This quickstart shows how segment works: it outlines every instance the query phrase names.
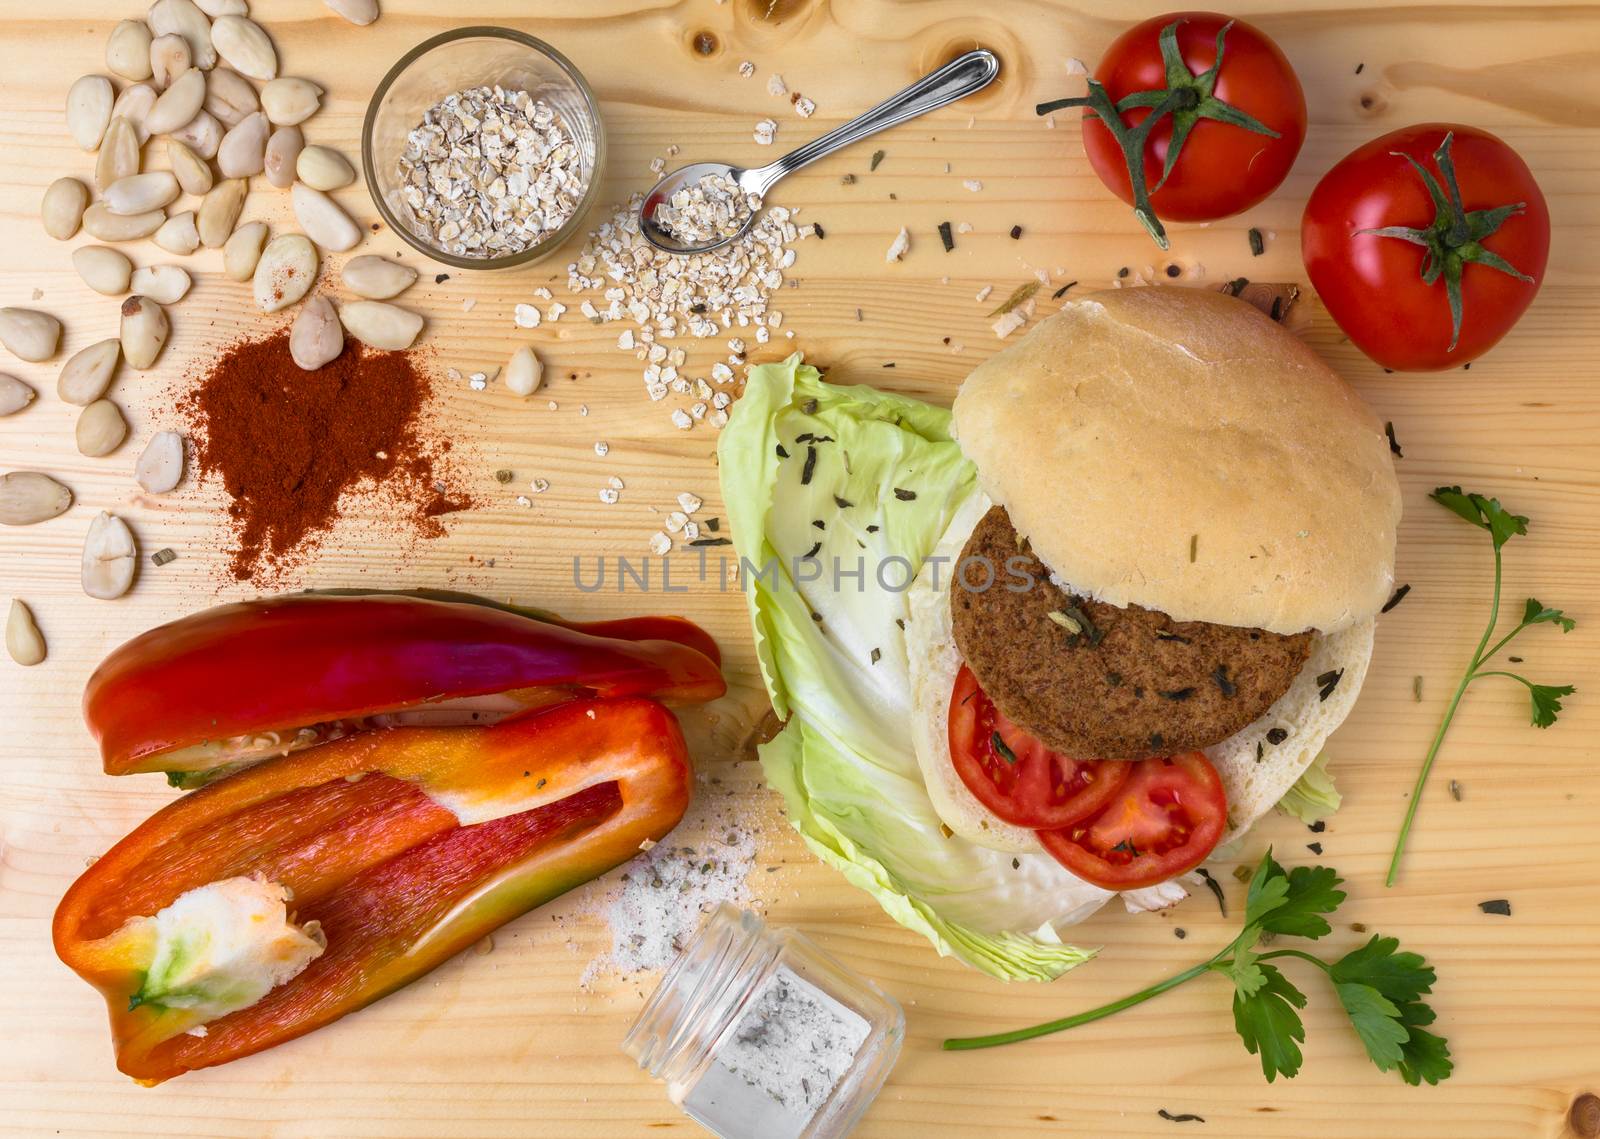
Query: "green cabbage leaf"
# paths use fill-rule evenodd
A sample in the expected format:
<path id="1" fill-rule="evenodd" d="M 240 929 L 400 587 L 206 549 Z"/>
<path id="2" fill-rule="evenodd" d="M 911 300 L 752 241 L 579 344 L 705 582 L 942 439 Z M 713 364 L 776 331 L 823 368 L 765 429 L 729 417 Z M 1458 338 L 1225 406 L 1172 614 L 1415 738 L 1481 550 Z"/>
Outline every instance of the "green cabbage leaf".
<path id="1" fill-rule="evenodd" d="M 904 637 L 908 585 L 964 501 L 976 491 L 973 469 L 951 437 L 949 411 L 870 388 L 830 385 L 797 354 L 783 363 L 755 367 L 719 443 L 720 475 L 764 682 L 784 729 L 759 750 L 765 777 L 784 798 L 789 817 L 812 851 L 877 901 L 892 919 L 924 936 L 939 950 L 998 978 L 1049 980 L 1089 958 L 1093 952 L 1062 943 L 1054 930 L 1084 917 L 1113 895 L 1076 879 L 1045 854 L 1014 855 L 984 848 L 949 834 L 930 802 L 911 742 L 912 697 Z"/>

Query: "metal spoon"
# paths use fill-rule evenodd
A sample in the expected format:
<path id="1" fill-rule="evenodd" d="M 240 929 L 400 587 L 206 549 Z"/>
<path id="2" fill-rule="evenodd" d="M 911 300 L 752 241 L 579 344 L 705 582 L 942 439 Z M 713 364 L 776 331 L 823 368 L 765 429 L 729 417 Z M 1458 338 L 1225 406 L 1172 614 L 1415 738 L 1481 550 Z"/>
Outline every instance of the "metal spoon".
<path id="1" fill-rule="evenodd" d="M 981 90 L 996 78 L 1000 69 L 999 60 L 991 51 L 980 49 L 965 53 L 858 117 L 763 167 L 747 169 L 716 162 L 693 163 L 669 173 L 649 191 L 640 208 L 641 232 L 653 246 L 671 254 L 691 254 L 715 250 L 742 235 L 755 221 L 760 209 L 751 209 L 738 231 L 700 245 L 689 246 L 663 229 L 654 219 L 658 207 L 680 189 L 695 186 L 708 175 L 720 175 L 735 182 L 747 197 L 763 200 L 768 190 L 785 176 L 840 149 Z"/>

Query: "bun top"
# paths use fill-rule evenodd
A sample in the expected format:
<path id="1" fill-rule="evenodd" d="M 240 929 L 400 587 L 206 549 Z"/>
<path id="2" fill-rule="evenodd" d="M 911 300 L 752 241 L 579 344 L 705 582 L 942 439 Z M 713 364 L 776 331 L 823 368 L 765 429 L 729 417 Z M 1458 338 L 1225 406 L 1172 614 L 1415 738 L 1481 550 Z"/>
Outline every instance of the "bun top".
<path id="1" fill-rule="evenodd" d="M 1375 614 L 1391 593 L 1400 495 L 1383 426 L 1349 386 L 1297 338 L 1248 303 L 1211 290 L 1142 287 L 1104 292 L 1069 303 L 1021 340 L 972 371 L 954 402 L 954 430 L 987 495 L 1006 508 L 1014 525 L 1065 584 L 1109 603 L 1157 609 L 1180 621 L 1198 620 L 1288 634 L 1310 629 L 1333 632 Z"/>

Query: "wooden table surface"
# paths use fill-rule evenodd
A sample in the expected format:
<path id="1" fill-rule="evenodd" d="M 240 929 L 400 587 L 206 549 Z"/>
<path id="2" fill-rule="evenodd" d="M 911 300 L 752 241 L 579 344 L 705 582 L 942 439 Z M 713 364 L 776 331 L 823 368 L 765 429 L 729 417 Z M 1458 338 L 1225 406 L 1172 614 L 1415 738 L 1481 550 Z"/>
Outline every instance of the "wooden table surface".
<path id="1" fill-rule="evenodd" d="M 501 361 L 529 334 L 550 364 L 559 412 L 451 383 L 438 411 L 490 505 L 453 521 L 450 535 L 397 558 L 379 526 L 350 522 L 299 581 L 307 586 L 458 586 L 595 616 L 669 605 L 704 623 L 727 649 L 731 696 L 688 720 L 700 763 L 746 796 L 763 829 L 758 895 L 771 921 L 803 929 L 897 996 L 909 1016 L 906 1051 L 860 1136 L 1375 1136 L 1499 1139 L 1564 1135 L 1569 1102 L 1600 1087 L 1600 782 L 1597 766 L 1600 584 L 1600 7 L 1576 4 L 1247 3 L 1230 5 L 1280 42 L 1307 87 L 1311 133 L 1288 183 L 1261 208 L 1205 228 L 1174 226 L 1173 259 L 1190 275 L 1299 282 L 1298 213 L 1319 172 L 1368 137 L 1416 120 L 1451 119 L 1495 130 L 1523 154 L 1547 195 L 1556 236 L 1544 290 L 1514 333 L 1469 371 L 1386 377 L 1315 311 L 1307 336 L 1395 428 L 1405 448 L 1398 576 L 1413 592 L 1383 623 L 1362 703 L 1330 745 L 1345 804 L 1320 838 L 1351 892 L 1340 919 L 1394 934 L 1438 965 L 1436 1005 L 1458 1067 L 1442 1087 L 1413 1089 L 1371 1067 L 1329 994 L 1313 985 L 1303 1075 L 1268 1086 L 1234 1035 L 1224 983 L 1204 981 L 1074 1033 L 990 1053 L 941 1054 L 943 1036 L 1018 1025 L 1100 1003 L 1199 960 L 1236 932 L 1204 895 L 1167 915 L 1131 918 L 1110 908 L 1071 935 L 1105 952 L 1052 986 L 1003 985 L 939 957 L 813 859 L 785 826 L 739 743 L 765 710 L 739 595 L 707 589 L 668 599 L 578 592 L 570 556 L 638 551 L 680 489 L 697 492 L 720 514 L 710 428 L 679 433 L 641 392 L 637 366 L 608 331 L 574 319 L 525 335 L 512 328 L 511 306 L 545 283 L 566 299 L 563 265 L 512 275 L 428 275 L 405 301 L 427 310 L 440 368 Z M 84 678 L 110 647 L 156 623 L 250 589 L 219 585 L 224 534 L 215 487 L 152 501 L 129 478 L 141 441 L 169 419 L 161 392 L 220 344 L 267 324 L 207 255 L 158 372 L 118 383 L 136 438 L 110 459 L 82 459 L 52 381 L 65 355 L 113 330 L 115 302 L 90 294 L 36 220 L 43 187 L 92 163 L 67 140 L 61 106 L 74 76 L 101 71 L 106 33 L 141 7 L 132 0 L 5 1 L 0 7 L 1 303 L 41 306 L 65 321 L 64 352 L 49 364 L 4 364 L 42 390 L 35 407 L 0 424 L 0 467 L 49 469 L 75 488 L 78 505 L 53 523 L 0 533 L 0 593 L 29 600 L 51 645 L 48 663 L 29 671 L 0 660 L 0 1107 L 0 1133 L 22 1136 L 531 1136 L 567 1139 L 700 1134 L 617 1049 L 649 981 L 578 980 L 609 939 L 605 920 L 569 897 L 506 928 L 488 956 L 468 954 L 377 1006 L 273 1052 L 146 1090 L 115 1073 L 100 999 L 53 957 L 47 927 L 57 899 L 88 861 L 172 795 L 154 778 L 104 778 L 77 710 Z M 765 159 L 750 129 L 770 113 L 785 147 L 841 121 L 961 50 L 981 43 L 1003 57 L 1003 80 L 982 95 L 798 175 L 780 193 L 827 233 L 800 246 L 799 286 L 780 297 L 794 341 L 839 380 L 872 382 L 941 402 L 997 343 L 973 294 L 988 283 L 1002 296 L 1036 267 L 1063 268 L 1086 287 L 1166 264 L 1089 171 L 1075 128 L 1045 129 L 1031 106 L 1066 90 L 1071 56 L 1092 62 L 1128 19 L 1159 6 L 951 0 L 560 0 L 388 1 L 377 25 L 353 29 L 312 0 L 256 0 L 288 74 L 312 77 L 331 93 L 306 135 L 353 155 L 368 91 L 410 45 L 455 23 L 507 23 L 553 41 L 594 81 L 610 132 L 607 201 L 646 185 L 651 157 Z M 1530 730 L 1521 692 L 1485 683 L 1470 693 L 1430 787 L 1400 885 L 1380 881 L 1414 773 L 1483 619 L 1491 574 L 1487 543 L 1424 496 L 1448 481 L 1496 494 L 1534 524 L 1507 548 L 1507 595 L 1562 605 L 1581 622 L 1571 636 L 1536 629 L 1522 648 L 1534 677 L 1581 688 L 1555 729 Z M 130 519 L 146 553 L 170 545 L 180 556 L 115 603 L 87 600 L 77 587 L 79 542 L 93 512 L 105 507 Z M 1302 825 L 1276 817 L 1250 839 L 1248 858 L 1272 840 L 1288 861 L 1311 861 Z M 526 510 L 492 480 L 495 467 L 548 478 L 552 488 Z M 765 92 L 773 70 L 819 107 L 806 123 Z M 284 196 L 262 185 L 245 217 L 283 218 Z M 916 243 L 903 264 L 885 265 L 883 251 L 902 224 Z M 934 230 L 946 218 L 976 227 L 945 255 Z M 628 480 L 620 504 L 602 508 L 594 492 L 612 472 Z M 365 222 L 375 215 L 360 185 L 338 195 Z M 1249 257 L 1247 227 L 1269 234 L 1265 256 Z M 1481 914 L 1479 900 L 1504 897 L 1512 917 Z M 1160 1109 L 1202 1114 L 1205 1124 L 1167 1123 Z M 381 234 L 363 250 L 393 254 L 400 243 Z M 137 262 L 172 259 L 145 244 Z"/>

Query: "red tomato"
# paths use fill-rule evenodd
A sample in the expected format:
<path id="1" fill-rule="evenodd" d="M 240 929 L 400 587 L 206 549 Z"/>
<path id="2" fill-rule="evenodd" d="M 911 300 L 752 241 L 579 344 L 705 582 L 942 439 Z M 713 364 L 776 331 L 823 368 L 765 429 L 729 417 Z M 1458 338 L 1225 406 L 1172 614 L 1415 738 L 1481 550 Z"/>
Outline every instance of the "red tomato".
<path id="1" fill-rule="evenodd" d="M 1546 202 L 1527 166 L 1511 147 L 1490 133 L 1465 126 L 1431 123 L 1407 127 L 1368 142 L 1340 161 L 1319 182 L 1307 203 L 1302 226 L 1302 251 L 1309 278 L 1333 318 L 1359 348 L 1378 363 L 1395 370 L 1438 370 L 1470 362 L 1498 342 L 1531 304 L 1545 273 L 1551 230 Z M 1449 203 L 1451 179 L 1439 163 L 1442 144 L 1453 134 L 1445 164 L 1453 167 L 1460 202 Z M 1445 196 L 1446 209 L 1438 209 L 1424 177 L 1408 158 L 1419 164 Z M 1388 227 L 1414 231 L 1411 238 L 1364 232 Z M 1451 233 L 1451 222 L 1458 209 L 1466 226 L 1462 239 Z M 1460 320 L 1452 318 L 1451 289 L 1458 289 Z M 1521 204 L 1501 220 L 1491 211 Z M 1529 279 L 1504 271 L 1497 261 Z"/>
<path id="2" fill-rule="evenodd" d="M 1076 876 L 1108 890 L 1123 890 L 1155 885 L 1194 868 L 1214 849 L 1224 829 L 1227 810 L 1225 793 L 1217 773 L 1202 752 L 1195 751 L 1171 757 L 1147 759 L 1133 765 L 1133 771 L 1109 804 L 1094 816 L 1064 829 L 1040 832 L 1039 839 L 1046 850 Z"/>
<path id="3" fill-rule="evenodd" d="M 1259 203 L 1282 183 L 1300 150 L 1306 130 L 1306 99 L 1291 65 L 1276 44 L 1248 22 L 1232 21 L 1223 40 L 1222 60 L 1211 95 L 1277 133 L 1277 138 L 1203 115 L 1194 121 L 1165 184 L 1156 190 L 1172 139 L 1174 122 L 1181 122 L 1185 112 L 1179 108 L 1153 127 L 1142 149 L 1146 185 L 1151 188 L 1150 203 L 1159 217 L 1182 221 L 1205 221 L 1232 215 Z M 1167 88 L 1170 84 L 1159 41 L 1163 29 L 1176 22 L 1176 46 L 1190 74 L 1201 79 L 1217 60 L 1219 32 L 1230 22 L 1227 16 L 1205 12 L 1184 12 L 1155 17 L 1132 27 L 1110 45 L 1094 74 L 1116 103 L 1136 93 Z M 1081 129 L 1087 155 L 1101 181 L 1126 202 L 1135 203 L 1123 147 L 1097 114 L 1086 111 Z M 1152 111 L 1136 107 L 1121 113 L 1124 124 L 1136 128 Z"/>
<path id="4" fill-rule="evenodd" d="M 1033 829 L 1058 829 L 1092 815 L 1109 802 L 1127 778 L 1131 763 L 1072 759 L 1054 753 L 999 712 L 981 688 L 970 670 L 963 664 L 953 687 L 948 720 L 948 734 L 953 763 L 961 780 L 980 802 L 1004 821 Z"/>

